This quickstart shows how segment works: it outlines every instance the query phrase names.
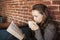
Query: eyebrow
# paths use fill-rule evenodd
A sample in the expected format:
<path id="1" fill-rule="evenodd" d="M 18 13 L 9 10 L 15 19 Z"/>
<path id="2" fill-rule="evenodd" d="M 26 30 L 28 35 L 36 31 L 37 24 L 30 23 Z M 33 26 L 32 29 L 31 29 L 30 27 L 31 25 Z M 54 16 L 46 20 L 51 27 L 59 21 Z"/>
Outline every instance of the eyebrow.
<path id="1" fill-rule="evenodd" d="M 36 16 L 38 15 L 33 15 Z"/>

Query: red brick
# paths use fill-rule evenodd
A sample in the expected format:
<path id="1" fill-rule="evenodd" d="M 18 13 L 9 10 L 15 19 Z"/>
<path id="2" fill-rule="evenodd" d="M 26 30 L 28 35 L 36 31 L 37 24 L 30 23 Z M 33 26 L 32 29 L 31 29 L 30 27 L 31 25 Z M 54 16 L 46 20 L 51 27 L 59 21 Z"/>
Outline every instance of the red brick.
<path id="1" fill-rule="evenodd" d="M 34 3 L 32 0 L 31 2 L 29 1 L 25 3 L 27 4 L 25 5 L 33 5 Z"/>
<path id="2" fill-rule="evenodd" d="M 47 5 L 51 5 L 51 2 L 49 1 L 45 1 L 40 3 Z"/>
<path id="3" fill-rule="evenodd" d="M 26 0 L 27 2 L 30 1 L 43 1 L 41 0 Z"/>
<path id="4" fill-rule="evenodd" d="M 58 20 L 59 19 L 58 15 L 54 15 L 53 18 L 53 20 Z"/>
<path id="5" fill-rule="evenodd" d="M 57 10 L 58 8 L 58 6 L 48 6 L 50 10 Z"/>
<path id="6" fill-rule="evenodd" d="M 30 16 L 27 18 L 31 19 L 34 17 Z"/>
<path id="7" fill-rule="evenodd" d="M 54 1 L 60 1 L 60 0 L 51 0 Z"/>
<path id="8" fill-rule="evenodd" d="M 28 20 L 32 20 L 31 14 L 29 14 L 32 10 L 31 10 L 32 9 L 32 5 L 41 3 L 41 4 L 45 4 L 45 5 L 51 5 L 51 1 L 44 1 L 44 2 L 41 2 L 40 0 L 19 0 L 19 1 L 21 4 L 19 4 L 17 5 L 17 4 L 15 4 L 15 2 L 13 3 L 12 0 L 11 0 L 11 2 L 7 2 L 7 4 L 2 3 L 5 5 L 2 5 L 2 8 L 3 8 L 2 12 L 1 12 L 2 14 L 8 14 L 7 18 L 8 18 L 8 21 L 10 21 L 11 22 L 12 21 L 12 17 L 14 17 L 14 21 L 16 21 L 17 24 L 23 24 L 23 22 L 22 21 L 24 21 L 27 22 Z M 51 10 L 57 10 L 58 9 L 58 6 L 49 6 L 49 7 Z M 60 12 L 57 12 L 55 11 L 53 12 L 54 15 L 60 15 Z M 55 20 L 57 19 L 57 20 L 60 20 L 60 17 L 53 17 Z M 23 19 L 20 21 L 20 18 Z M 20 14 L 22 14 L 21 16 Z M 7 7 L 7 10 L 6 10 Z M 23 3 L 23 2 L 25 2 Z M 55 18 L 57 18 L 55 19 Z M 15 1 L 15 0 L 14 0 Z M 59 7 L 60 8 L 60 7 Z M 9 12 L 10 11 L 10 12 Z M 20 21 L 20 22 L 19 22 Z"/>
<path id="9" fill-rule="evenodd" d="M 60 15 L 60 11 L 53 11 L 53 14 L 56 15 Z"/>
<path id="10" fill-rule="evenodd" d="M 27 16 L 22 16 L 25 18 L 27 18 Z"/>
<path id="11" fill-rule="evenodd" d="M 60 1 L 52 1 L 52 4 L 60 5 Z"/>
<path id="12" fill-rule="evenodd" d="M 59 7 L 59 12 L 60 10 L 60 5 Z"/>
<path id="13" fill-rule="evenodd" d="M 60 20 L 60 16 L 57 15 L 56 18 L 58 20 Z"/>

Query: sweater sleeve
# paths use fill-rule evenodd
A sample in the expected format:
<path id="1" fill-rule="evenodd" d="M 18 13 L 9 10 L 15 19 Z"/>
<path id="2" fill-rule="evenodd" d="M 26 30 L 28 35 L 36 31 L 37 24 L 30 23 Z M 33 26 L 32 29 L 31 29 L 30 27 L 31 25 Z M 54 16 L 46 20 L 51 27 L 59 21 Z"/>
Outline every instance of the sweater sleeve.
<path id="1" fill-rule="evenodd" d="M 43 39 L 40 28 L 39 27 L 36 31 L 35 29 L 35 36 L 37 40 L 43 40 Z"/>

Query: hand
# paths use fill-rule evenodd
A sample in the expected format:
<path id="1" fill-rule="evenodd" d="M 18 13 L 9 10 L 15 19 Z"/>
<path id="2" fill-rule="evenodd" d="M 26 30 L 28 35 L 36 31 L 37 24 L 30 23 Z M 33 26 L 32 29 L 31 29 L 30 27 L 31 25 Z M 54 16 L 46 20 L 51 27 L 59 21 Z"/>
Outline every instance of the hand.
<path id="1" fill-rule="evenodd" d="M 40 27 L 35 23 L 37 22 L 32 21 L 28 21 L 29 29 L 30 27 L 32 31 L 33 29 L 33 31 L 38 29 Z"/>

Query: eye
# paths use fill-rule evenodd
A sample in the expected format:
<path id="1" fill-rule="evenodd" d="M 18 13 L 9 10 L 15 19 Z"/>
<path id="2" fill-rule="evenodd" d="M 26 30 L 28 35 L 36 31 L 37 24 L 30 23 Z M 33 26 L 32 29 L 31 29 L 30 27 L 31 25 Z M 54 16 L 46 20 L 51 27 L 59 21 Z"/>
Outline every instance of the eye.
<path id="1" fill-rule="evenodd" d="M 36 15 L 34 15 L 34 17 L 39 17 Z"/>

